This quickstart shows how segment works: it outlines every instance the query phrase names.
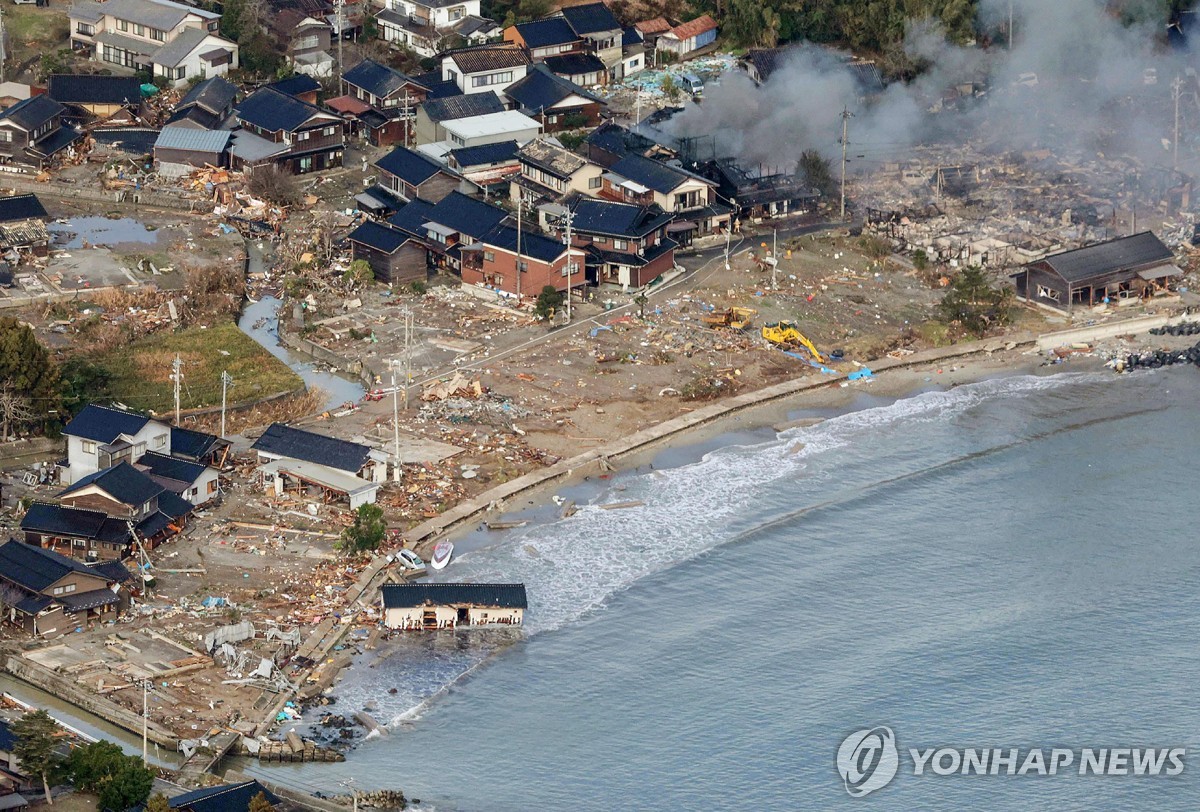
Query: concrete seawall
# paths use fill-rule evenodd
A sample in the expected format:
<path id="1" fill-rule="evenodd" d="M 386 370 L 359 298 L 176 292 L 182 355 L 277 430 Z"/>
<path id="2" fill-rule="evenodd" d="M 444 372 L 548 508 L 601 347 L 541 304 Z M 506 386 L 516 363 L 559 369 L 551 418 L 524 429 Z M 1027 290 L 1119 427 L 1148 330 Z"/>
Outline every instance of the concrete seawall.
<path id="1" fill-rule="evenodd" d="M 7 658 L 4 669 L 12 675 L 130 732 L 141 735 L 143 722 L 142 716 L 126 709 L 103 697 L 89 691 L 39 664 L 14 655 Z M 147 726 L 147 737 L 150 741 L 174 750 L 178 748 L 179 740 L 173 733 L 152 722 Z"/>

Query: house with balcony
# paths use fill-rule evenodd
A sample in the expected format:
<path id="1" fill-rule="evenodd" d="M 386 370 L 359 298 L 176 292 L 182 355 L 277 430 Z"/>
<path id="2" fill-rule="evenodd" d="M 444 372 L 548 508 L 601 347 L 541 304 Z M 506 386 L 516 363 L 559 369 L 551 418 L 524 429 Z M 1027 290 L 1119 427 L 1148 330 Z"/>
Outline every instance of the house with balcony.
<path id="1" fill-rule="evenodd" d="M 518 154 L 519 148 L 515 139 L 491 144 L 473 147 L 465 147 L 452 150 L 447 157 L 447 165 L 475 185 L 486 190 L 492 195 L 506 193 L 510 179 L 521 172 Z"/>
<path id="2" fill-rule="evenodd" d="M 78 131 L 65 120 L 66 107 L 46 95 L 37 95 L 23 100 L 0 112 L 0 164 L 22 171 L 39 171 L 52 163 L 56 157 L 75 144 L 82 138 L 82 133 Z"/>
<path id="3" fill-rule="evenodd" d="M 266 17 L 265 24 L 268 35 L 283 45 L 284 57 L 297 73 L 324 78 L 334 75 L 334 60 L 330 53 L 333 42 L 333 27 L 320 12 L 310 13 L 303 9 L 294 7 L 274 10 Z"/>
<path id="4" fill-rule="evenodd" d="M 405 74 L 375 60 L 365 59 L 343 74 L 341 87 L 343 95 L 326 102 L 327 106 L 357 121 L 370 144 L 375 146 L 408 145 L 413 137 L 417 107 L 426 99 L 428 89 Z"/>
<path id="5" fill-rule="evenodd" d="M 397 147 L 373 164 L 382 173 L 378 184 L 407 202 L 420 198 L 431 203 L 436 203 L 460 188 L 464 181 L 461 177 L 444 165 L 421 153 L 405 147 Z"/>
<path id="6" fill-rule="evenodd" d="M 572 245 L 587 249 L 587 277 L 599 286 L 614 286 L 626 291 L 646 286 L 675 266 L 674 253 L 677 243 L 666 235 L 673 220 L 673 215 L 655 206 L 649 207 L 583 197 L 579 197 L 570 204 L 571 235 Z M 550 224 L 555 232 L 565 239 L 566 217 L 551 217 Z"/>
<path id="7" fill-rule="evenodd" d="M 509 86 L 523 78 L 527 74 L 531 61 L 526 49 L 514 43 L 507 42 L 457 49 L 446 52 L 442 59 L 442 80 L 453 82 L 465 95 L 492 92 L 500 93 Z"/>
<path id="8" fill-rule="evenodd" d="M 72 49 L 97 61 L 129 71 L 144 70 L 166 79 L 178 88 L 196 76 L 202 79 L 223 74 L 238 66 L 238 45 L 218 34 L 220 14 L 168 0 L 108 0 L 104 2 L 80 0 L 68 12 Z"/>
<path id="9" fill-rule="evenodd" d="M 645 206 L 655 205 L 673 214 L 674 220 L 666 231 L 682 245 L 690 245 L 694 238 L 724 233 L 729 228 L 733 209 L 719 200 L 716 190 L 717 184 L 704 177 L 672 165 L 635 154 L 628 154 L 612 165 L 602 177 L 602 185 L 597 196 L 611 200 Z"/>
<path id="10" fill-rule="evenodd" d="M 235 169 L 256 165 L 273 164 L 292 174 L 303 174 L 341 166 L 345 147 L 344 132 L 345 120 L 340 116 L 268 87 L 264 87 L 251 94 L 238 105 L 235 113 L 240 129 L 235 132 L 231 148 L 232 164 Z"/>
<path id="11" fill-rule="evenodd" d="M 35 637 L 56 638 L 82 627 L 86 629 L 98 623 L 116 621 L 129 604 L 128 592 L 121 586 L 130 580 L 130 573 L 117 562 L 106 562 L 90 566 L 50 550 L 12 539 L 0 545 L 0 584 L 13 592 L 13 602 L 5 609 L 4 620 Z"/>
<path id="12" fill-rule="evenodd" d="M 558 13 L 586 43 L 585 51 L 597 58 L 604 66 L 605 74 L 599 84 L 604 84 L 615 77 L 615 71 L 622 61 L 623 49 L 623 32 L 621 24 L 604 2 L 594 2 L 561 9 Z"/>
<path id="13" fill-rule="evenodd" d="M 506 220 L 508 216 L 506 211 L 494 205 L 455 191 L 421 214 L 423 222 L 416 228 L 427 249 L 430 266 L 453 271 L 461 271 L 464 248 L 474 243 Z"/>
<path id="14" fill-rule="evenodd" d="M 59 483 L 67 487 L 88 476 L 122 462 L 136 463 L 148 450 L 170 455 L 172 432 L 171 426 L 142 414 L 89 403 L 64 428 L 67 456 L 59 464 Z"/>
<path id="15" fill-rule="evenodd" d="M 405 46 L 422 57 L 429 58 L 444 50 L 446 45 L 458 38 L 470 44 L 485 43 L 500 33 L 499 25 L 481 15 L 480 0 L 387 0 L 386 7 L 376 15 L 381 37 L 387 42 Z"/>
<path id="16" fill-rule="evenodd" d="M 504 94 L 514 105 L 516 109 L 528 116 L 536 118 L 541 124 L 544 132 L 549 132 L 598 126 L 607 104 L 604 100 L 575 83 L 554 73 L 546 64 L 534 64 L 524 79 L 505 89 Z"/>
<path id="17" fill-rule="evenodd" d="M 602 178 L 604 168 L 548 139 L 540 138 L 526 144 L 518 151 L 517 156 L 520 166 L 520 174 L 512 179 L 510 194 L 515 202 L 521 196 L 532 199 L 535 204 L 547 201 L 556 201 L 571 193 L 593 196 L 597 195 L 603 185 Z"/>
<path id="18" fill-rule="evenodd" d="M 150 549 L 179 531 L 195 507 L 191 502 L 159 484 L 151 475 L 123 460 L 115 465 L 84 477 L 59 493 L 57 497 L 60 508 L 98 512 L 114 520 L 125 522 L 131 533 L 130 539 Z M 75 557 L 97 557 L 106 554 L 103 548 L 81 549 L 79 544 L 72 542 L 71 550 L 59 550 Z M 56 548 L 63 539 L 58 536 L 52 536 Z M 42 544 L 46 547 L 48 539 L 43 537 Z"/>

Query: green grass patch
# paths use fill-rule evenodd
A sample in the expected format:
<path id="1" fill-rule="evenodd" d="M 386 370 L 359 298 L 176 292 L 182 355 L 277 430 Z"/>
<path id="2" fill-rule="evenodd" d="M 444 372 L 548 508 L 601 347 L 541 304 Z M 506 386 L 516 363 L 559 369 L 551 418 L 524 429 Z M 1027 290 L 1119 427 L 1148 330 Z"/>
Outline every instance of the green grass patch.
<path id="1" fill-rule="evenodd" d="M 232 323 L 228 322 L 206 328 L 194 327 L 172 333 L 157 334 L 141 339 L 124 349 L 94 360 L 112 374 L 110 388 L 112 397 L 136 409 L 166 413 L 174 408 L 173 384 L 170 377 L 173 360 L 178 353 L 183 363 L 182 409 L 190 409 L 221 405 L 221 371 L 228 371 L 235 381 L 228 393 L 229 403 L 243 402 L 298 389 L 303 383 L 300 377 Z"/>
<path id="2" fill-rule="evenodd" d="M 4 11 L 5 25 L 10 41 L 33 52 L 40 50 L 32 46 L 44 45 L 53 46 L 68 41 L 69 23 L 67 14 L 62 11 L 31 5 L 7 5 Z"/>

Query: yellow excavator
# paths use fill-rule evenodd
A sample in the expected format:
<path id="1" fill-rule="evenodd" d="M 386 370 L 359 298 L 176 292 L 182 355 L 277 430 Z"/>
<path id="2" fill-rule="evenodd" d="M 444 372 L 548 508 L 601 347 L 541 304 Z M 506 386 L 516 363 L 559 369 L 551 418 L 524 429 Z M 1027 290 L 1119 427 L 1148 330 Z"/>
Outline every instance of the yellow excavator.
<path id="1" fill-rule="evenodd" d="M 827 359 L 818 351 L 814 345 L 798 328 L 794 322 L 786 321 L 765 324 L 761 329 L 762 337 L 772 344 L 785 349 L 804 348 L 810 353 L 815 361 L 825 363 Z"/>
<path id="2" fill-rule="evenodd" d="M 752 324 L 753 318 L 757 313 L 755 309 L 740 307 L 731 307 L 727 309 L 706 314 L 701 317 L 704 324 L 712 328 L 725 327 L 737 330 L 744 330 Z"/>

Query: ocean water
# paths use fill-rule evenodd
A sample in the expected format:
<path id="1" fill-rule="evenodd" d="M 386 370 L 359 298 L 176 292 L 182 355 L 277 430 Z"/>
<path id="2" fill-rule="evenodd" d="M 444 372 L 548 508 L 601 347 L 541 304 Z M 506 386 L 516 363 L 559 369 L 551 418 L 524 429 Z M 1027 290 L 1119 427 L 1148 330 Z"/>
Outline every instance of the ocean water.
<path id="1" fill-rule="evenodd" d="M 363 742 L 342 765 L 250 766 L 249 771 L 312 790 L 401 788 L 434 810 L 971 809 L 1193 808 L 1200 785 L 1200 714 L 1192 697 L 1200 626 L 1200 501 L 1194 473 L 1200 461 L 1200 374 L 1191 368 L 1122 376 L 1099 373 L 1003 378 L 873 406 L 755 443 L 721 447 L 684 466 L 620 476 L 571 519 L 522 528 L 463 556 L 442 574 L 448 580 L 524 581 L 531 603 L 524 632 L 410 634 L 340 683 L 335 710 L 347 714 L 371 702 L 375 717 L 392 721 L 392 734 Z M 908 747 L 990 748 L 1187 747 L 1179 776 L 1005 775 L 913 776 Z M 882 725 L 894 730 L 900 749 L 899 775 L 865 799 L 848 795 L 834 757 L 849 733 Z M 646 507 L 605 511 L 596 504 L 637 499 Z"/>

